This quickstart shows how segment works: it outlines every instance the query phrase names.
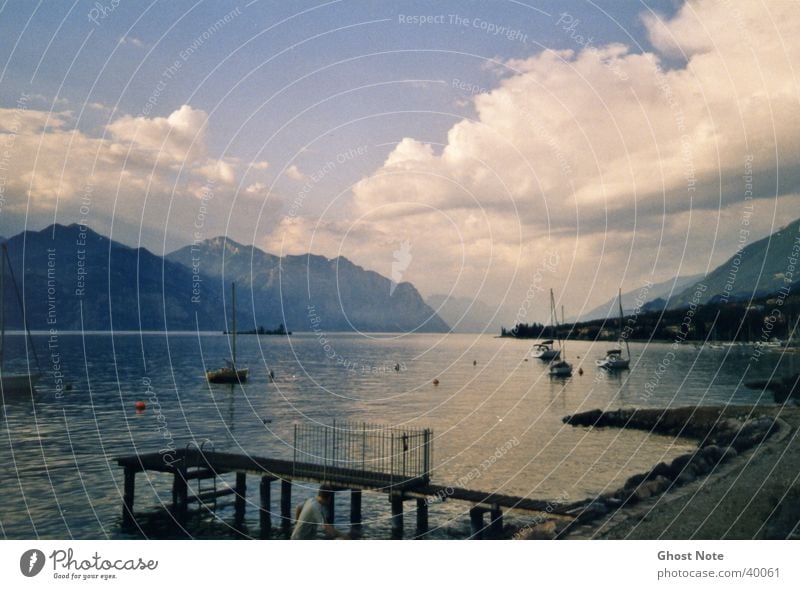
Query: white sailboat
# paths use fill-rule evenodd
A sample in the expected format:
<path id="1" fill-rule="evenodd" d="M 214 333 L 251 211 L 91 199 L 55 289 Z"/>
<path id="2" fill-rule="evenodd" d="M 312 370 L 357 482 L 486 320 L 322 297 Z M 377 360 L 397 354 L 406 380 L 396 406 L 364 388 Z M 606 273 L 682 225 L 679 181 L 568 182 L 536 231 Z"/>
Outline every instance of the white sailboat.
<path id="1" fill-rule="evenodd" d="M 0 267 L 0 394 L 5 395 L 19 393 L 28 393 L 33 392 L 35 384 L 41 377 L 41 372 L 9 373 L 5 367 L 5 276 L 7 267 L 14 286 L 18 301 L 23 312 L 23 320 L 31 351 L 38 367 L 38 358 L 27 326 L 27 322 L 24 318 L 24 309 L 11 266 L 7 250 L 7 245 L 3 242 Z"/>
<path id="2" fill-rule="evenodd" d="M 226 361 L 226 366 L 215 370 L 206 372 L 208 382 L 218 384 L 245 383 L 249 374 L 249 368 L 237 368 L 236 361 L 236 341 L 237 337 L 236 318 L 236 296 L 235 283 L 232 283 L 232 358 Z"/>
<path id="3" fill-rule="evenodd" d="M 561 357 L 561 361 L 553 361 L 549 366 L 549 372 L 551 376 L 564 377 L 572 376 L 572 365 L 566 361 L 565 343 L 562 342 L 560 335 L 557 314 L 555 307 L 554 297 L 552 289 L 550 289 L 551 309 L 551 314 L 556 331 L 559 348 L 557 357 Z"/>
<path id="4" fill-rule="evenodd" d="M 604 358 L 596 360 L 596 365 L 600 368 L 607 370 L 624 370 L 629 368 L 630 360 L 630 352 L 628 339 L 622 337 L 623 327 L 623 312 L 621 300 L 621 288 L 618 295 L 619 307 L 619 336 L 618 340 L 621 344 L 623 339 L 626 347 L 627 357 L 623 356 L 621 346 L 619 348 L 608 350 Z"/>
<path id="5" fill-rule="evenodd" d="M 534 344 L 531 350 L 531 355 L 532 357 L 546 361 L 550 361 L 558 358 L 561 352 L 557 349 L 553 348 L 553 340 L 547 340 Z"/>

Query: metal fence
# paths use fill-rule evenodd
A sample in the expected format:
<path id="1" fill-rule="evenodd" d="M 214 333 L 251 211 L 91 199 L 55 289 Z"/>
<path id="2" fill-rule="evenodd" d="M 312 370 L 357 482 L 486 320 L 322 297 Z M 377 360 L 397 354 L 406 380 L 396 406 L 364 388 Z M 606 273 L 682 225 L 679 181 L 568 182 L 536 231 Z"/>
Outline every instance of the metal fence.
<path id="1" fill-rule="evenodd" d="M 340 422 L 334 421 L 332 425 L 316 424 L 294 424 L 294 457 L 295 469 L 300 468 L 306 474 L 315 474 L 323 478 L 327 475 L 332 479 L 355 478 L 391 484 L 412 480 L 429 481 L 433 451 L 433 437 L 430 429 L 393 427 L 362 423 Z"/>

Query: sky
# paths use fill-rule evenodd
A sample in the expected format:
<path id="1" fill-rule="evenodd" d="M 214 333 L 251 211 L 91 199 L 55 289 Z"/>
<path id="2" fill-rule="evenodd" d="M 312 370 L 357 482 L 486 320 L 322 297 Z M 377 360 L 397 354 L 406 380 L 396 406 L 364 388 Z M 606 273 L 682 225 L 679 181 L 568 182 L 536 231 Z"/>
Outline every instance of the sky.
<path id="1" fill-rule="evenodd" d="M 393 279 L 410 281 L 423 293 L 478 299 L 500 310 L 505 323 L 548 319 L 548 288 L 574 317 L 615 295 L 677 276 L 710 272 L 737 250 L 800 216 L 798 188 L 800 9 L 789 0 L 612 1 L 372 2 L 74 1 L 4 1 L 0 7 L 0 236 L 77 222 L 124 243 L 160 253 L 220 235 L 279 254 L 315 253 L 331 258 L 342 256 Z"/>

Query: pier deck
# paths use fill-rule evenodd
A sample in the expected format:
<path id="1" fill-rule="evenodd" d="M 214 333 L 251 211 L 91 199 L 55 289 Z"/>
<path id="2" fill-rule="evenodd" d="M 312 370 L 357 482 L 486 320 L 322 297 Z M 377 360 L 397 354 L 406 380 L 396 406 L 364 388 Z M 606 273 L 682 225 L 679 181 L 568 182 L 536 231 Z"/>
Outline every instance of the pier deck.
<path id="1" fill-rule="evenodd" d="M 291 493 L 293 480 L 329 485 L 340 491 L 349 490 L 351 495 L 350 518 L 352 526 L 361 526 L 361 493 L 366 490 L 387 493 L 392 509 L 392 536 L 403 536 L 403 502 L 416 499 L 417 536 L 423 536 L 428 530 L 428 505 L 441 501 L 460 501 L 472 504 L 469 513 L 474 538 L 499 535 L 503 527 L 503 510 L 514 509 L 565 515 L 572 506 L 528 498 L 432 484 L 428 472 L 413 471 L 407 474 L 358 468 L 336 466 L 191 448 L 165 453 L 156 452 L 119 457 L 116 463 L 124 469 L 123 526 L 135 526 L 134 510 L 135 474 L 146 471 L 173 475 L 173 501 L 171 509 L 177 523 L 185 526 L 188 504 L 194 502 L 209 503 L 220 496 L 234 494 L 235 522 L 243 523 L 247 488 L 246 475 L 259 475 L 261 538 L 268 538 L 272 535 L 271 482 L 280 481 L 281 501 L 280 523 L 284 532 L 288 532 L 293 522 Z M 212 479 L 228 473 L 236 473 L 236 488 L 214 489 L 189 495 L 189 483 L 194 480 Z M 490 516 L 489 523 L 484 525 L 483 517 L 487 512 Z"/>

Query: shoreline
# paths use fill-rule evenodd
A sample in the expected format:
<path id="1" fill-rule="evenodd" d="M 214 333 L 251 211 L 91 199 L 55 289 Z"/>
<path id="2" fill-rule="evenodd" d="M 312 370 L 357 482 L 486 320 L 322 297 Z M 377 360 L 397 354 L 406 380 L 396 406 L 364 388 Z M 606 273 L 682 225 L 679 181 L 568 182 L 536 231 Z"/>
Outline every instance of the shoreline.
<path id="1" fill-rule="evenodd" d="M 573 510 L 574 521 L 551 520 L 533 527 L 525 537 L 529 539 L 783 539 L 800 537 L 800 408 L 783 406 L 745 406 L 603 411 L 595 410 L 564 417 L 563 422 L 579 427 L 609 427 L 633 429 L 694 439 L 699 445 L 695 452 L 677 457 L 671 464 L 659 463 L 648 472 L 632 475 L 621 489 L 587 500 Z"/>

